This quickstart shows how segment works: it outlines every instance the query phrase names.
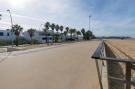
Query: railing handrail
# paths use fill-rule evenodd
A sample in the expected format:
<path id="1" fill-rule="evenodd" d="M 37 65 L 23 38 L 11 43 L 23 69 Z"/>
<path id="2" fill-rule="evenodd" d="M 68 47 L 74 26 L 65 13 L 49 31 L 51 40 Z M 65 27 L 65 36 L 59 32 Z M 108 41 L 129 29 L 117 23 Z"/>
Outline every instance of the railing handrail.
<path id="1" fill-rule="evenodd" d="M 107 57 L 103 56 L 105 57 L 101 56 L 102 52 L 102 49 L 105 49 L 105 45 L 106 45 L 105 41 L 103 40 L 99 45 L 94 53 L 91 58 L 96 59 L 103 60 L 107 60 L 119 62 L 130 63 L 135 64 L 135 60 L 127 58 L 128 59 L 120 58 Z"/>
<path id="2" fill-rule="evenodd" d="M 101 53 L 103 48 L 104 50 L 104 41 L 102 41 L 99 45 L 98 47 L 92 56 L 92 58 L 96 59 L 100 59 L 101 57 Z"/>

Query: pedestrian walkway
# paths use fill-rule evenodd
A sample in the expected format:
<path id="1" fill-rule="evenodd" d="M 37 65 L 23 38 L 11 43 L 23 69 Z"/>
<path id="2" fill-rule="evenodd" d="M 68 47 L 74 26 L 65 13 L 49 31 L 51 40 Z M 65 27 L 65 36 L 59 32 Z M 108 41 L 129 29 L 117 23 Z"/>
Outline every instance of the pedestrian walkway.
<path id="1" fill-rule="evenodd" d="M 56 47 L 49 49 L 44 48 L 35 52 L 28 53 L 22 54 L 15 56 L 10 56 L 0 63 L 0 89 L 99 89 L 98 79 L 96 70 L 95 61 L 90 58 L 93 53 L 98 45 L 100 41 L 91 41 L 87 42 L 80 42 L 67 45 L 63 46 Z"/>

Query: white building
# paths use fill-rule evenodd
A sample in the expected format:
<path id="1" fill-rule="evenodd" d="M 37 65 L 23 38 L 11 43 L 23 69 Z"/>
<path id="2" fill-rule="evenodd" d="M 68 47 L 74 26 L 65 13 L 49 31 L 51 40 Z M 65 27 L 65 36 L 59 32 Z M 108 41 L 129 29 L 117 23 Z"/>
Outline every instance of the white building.
<path id="1" fill-rule="evenodd" d="M 11 41 L 15 39 L 15 37 L 14 32 L 12 35 L 12 32 L 7 30 L 0 30 L 0 40 Z"/>
<path id="2" fill-rule="evenodd" d="M 82 35 L 78 35 L 78 37 L 76 34 L 72 34 L 72 35 L 72 39 L 70 34 L 68 34 L 66 36 L 63 34 L 60 36 L 59 37 L 60 40 L 64 41 L 69 40 L 82 40 L 83 38 L 83 36 Z M 62 38 L 63 39 L 61 39 L 61 38 Z"/>
<path id="3" fill-rule="evenodd" d="M 77 40 L 77 35 L 76 34 L 72 34 L 72 38 L 70 34 L 67 34 L 66 39 L 67 40 Z"/>
<path id="4" fill-rule="evenodd" d="M 36 40 L 40 43 L 46 43 L 47 40 L 49 43 L 53 42 L 53 40 L 52 36 L 45 36 L 44 32 L 42 31 L 35 31 L 33 36 L 32 39 L 35 40 Z M 26 30 L 23 34 L 23 35 L 25 39 L 30 41 L 31 39 L 29 34 Z"/>
<path id="5" fill-rule="evenodd" d="M 44 32 L 42 31 L 35 31 L 34 33 L 34 37 L 33 35 L 32 39 L 36 40 L 40 43 L 46 43 L 47 40 L 49 43 L 53 42 L 53 37 L 51 36 L 45 36 Z M 15 34 L 8 30 L 0 30 L 0 40 L 4 40 L 9 41 L 15 40 L 16 36 L 14 35 Z M 26 31 L 22 33 L 20 33 L 20 37 L 24 37 L 23 38 L 30 41 L 31 39 L 28 32 Z M 62 39 L 61 40 L 61 36 L 59 36 L 59 41 L 63 40 L 62 41 L 70 40 L 71 38 L 70 34 L 66 34 L 68 35 L 66 37 L 63 33 L 62 35 Z M 77 35 L 76 37 L 76 35 L 73 35 L 72 38 L 73 40 L 77 40 Z M 82 36 L 79 36 L 78 38 L 81 39 L 82 39 Z M 49 33 L 52 33 L 51 29 L 50 31 L 49 29 Z M 55 32 L 55 34 L 59 34 L 60 35 L 60 33 Z"/>

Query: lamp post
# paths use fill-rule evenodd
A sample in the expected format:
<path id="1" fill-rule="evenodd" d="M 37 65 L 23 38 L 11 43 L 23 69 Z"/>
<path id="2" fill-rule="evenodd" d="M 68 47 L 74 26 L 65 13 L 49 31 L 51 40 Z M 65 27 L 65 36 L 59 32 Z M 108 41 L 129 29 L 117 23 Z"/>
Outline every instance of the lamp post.
<path id="1" fill-rule="evenodd" d="M 1 21 L 2 14 L 0 14 L 0 19 Z"/>
<path id="2" fill-rule="evenodd" d="M 39 32 L 41 28 L 43 24 L 40 24 L 39 30 Z"/>
<path id="3" fill-rule="evenodd" d="M 11 23 L 11 29 L 12 41 L 12 48 L 13 46 L 13 31 L 12 26 L 13 28 L 13 22 L 11 12 L 8 8 L 7 12 L 9 12 Z"/>
<path id="4" fill-rule="evenodd" d="M 93 16 L 89 15 L 89 30 L 91 30 L 91 17 Z"/>

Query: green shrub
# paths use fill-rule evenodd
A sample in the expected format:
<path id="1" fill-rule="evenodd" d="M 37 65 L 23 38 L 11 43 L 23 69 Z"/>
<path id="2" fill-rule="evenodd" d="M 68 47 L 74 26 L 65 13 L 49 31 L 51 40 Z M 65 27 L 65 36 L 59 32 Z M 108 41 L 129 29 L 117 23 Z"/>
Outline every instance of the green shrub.
<path id="1" fill-rule="evenodd" d="M 24 39 L 23 37 L 19 37 L 18 42 L 19 45 L 27 44 L 31 44 L 31 41 Z M 0 40 L 0 46 L 5 46 L 12 45 L 12 41 Z M 32 42 L 32 44 L 39 44 L 39 42 L 38 41 L 33 39 Z M 13 42 L 15 46 L 16 38 Z"/>
<path id="2" fill-rule="evenodd" d="M 32 40 L 32 44 L 39 44 L 39 42 L 37 40 L 33 39 Z M 30 41 L 30 43 L 31 43 L 31 42 Z"/>
<path id="3" fill-rule="evenodd" d="M 59 34 L 55 34 L 54 37 L 55 42 L 59 42 Z"/>
<path id="4" fill-rule="evenodd" d="M 29 44 L 29 41 L 23 38 L 24 37 L 19 37 L 18 42 L 19 45 L 25 44 Z M 16 40 L 15 38 L 14 43 L 15 45 Z"/>
<path id="5" fill-rule="evenodd" d="M 10 41 L 0 40 L 0 46 L 4 46 L 11 45 L 13 43 Z"/>

